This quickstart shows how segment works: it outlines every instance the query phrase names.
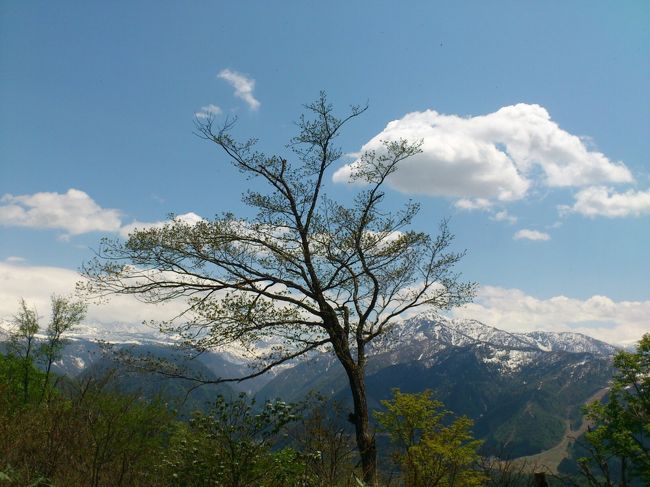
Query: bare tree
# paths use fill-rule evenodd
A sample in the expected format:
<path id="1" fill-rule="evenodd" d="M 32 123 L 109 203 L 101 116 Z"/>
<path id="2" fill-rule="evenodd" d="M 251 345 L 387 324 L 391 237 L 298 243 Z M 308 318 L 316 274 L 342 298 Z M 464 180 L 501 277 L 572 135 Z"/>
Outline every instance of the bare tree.
<path id="1" fill-rule="evenodd" d="M 376 485 L 376 446 L 369 422 L 364 375 L 368 343 L 386 332 L 402 313 L 421 307 L 447 308 L 469 301 L 475 285 L 461 282 L 453 267 L 463 255 L 449 250 L 453 237 L 443 220 L 437 238 L 409 229 L 420 205 L 410 201 L 398 212 L 382 209 L 384 183 L 403 160 L 420 152 L 420 142 L 386 141 L 382 151 L 364 153 L 353 166 L 351 178 L 362 186 L 349 206 L 330 199 L 323 191 L 329 169 L 343 154 L 333 143 L 344 125 L 367 110 L 355 105 L 346 117 L 337 119 L 323 92 L 315 102 L 305 106 L 307 113 L 297 121 L 298 133 L 285 148 L 292 157 L 268 156 L 255 150 L 255 139 L 240 143 L 231 136 L 232 119 L 217 127 L 212 118 L 196 120 L 197 135 L 222 149 L 232 164 L 248 178 L 260 181 L 267 191 L 248 190 L 242 201 L 257 211 L 253 218 L 238 218 L 228 213 L 193 225 L 173 218 L 165 226 L 134 231 L 125 243 L 117 239 L 104 239 L 96 258 L 83 266 L 89 292 L 97 294 L 131 294 L 154 304 L 186 297 L 186 312 L 160 325 L 162 331 L 178 335 L 199 351 L 239 344 L 256 356 L 256 368 L 246 377 L 219 379 L 224 382 L 255 377 L 278 365 L 318 349 L 329 350 L 339 359 L 347 375 L 354 404 L 353 419 L 365 482 Z M 275 346 L 263 353 L 255 351 L 256 342 L 272 339 Z"/>
<path id="2" fill-rule="evenodd" d="M 66 341 L 63 336 L 67 332 L 78 326 L 85 317 L 87 306 L 82 302 L 76 302 L 61 296 L 52 295 L 51 300 L 51 319 L 45 331 L 45 339 L 39 351 L 45 368 L 45 377 L 41 392 L 41 401 L 43 400 L 50 389 L 50 382 L 52 366 L 56 360 L 60 359 Z"/>

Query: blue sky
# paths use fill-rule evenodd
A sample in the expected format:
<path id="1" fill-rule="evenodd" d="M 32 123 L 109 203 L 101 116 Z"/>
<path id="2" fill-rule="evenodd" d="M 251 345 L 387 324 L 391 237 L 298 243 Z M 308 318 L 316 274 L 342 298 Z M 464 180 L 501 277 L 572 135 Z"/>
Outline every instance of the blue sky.
<path id="1" fill-rule="evenodd" d="M 369 111 L 349 125 L 339 141 L 345 153 L 355 154 L 381 137 L 402 136 L 424 140 L 424 153 L 405 167 L 392 184 L 389 201 L 395 206 L 410 196 L 423 203 L 416 227 L 435 233 L 438 220 L 449 216 L 458 247 L 469 251 L 461 267 L 464 276 L 483 286 L 474 304 L 453 314 L 480 319 L 500 328 L 578 330 L 612 341 L 631 341 L 650 329 L 650 54 L 650 5 L 647 1 L 369 2 L 36 2 L 4 1 L 0 7 L 0 317 L 10 317 L 20 295 L 43 307 L 50 292 L 71 292 L 76 270 L 103 236 L 124 233 L 129 224 L 162 221 L 170 212 L 208 217 L 225 210 L 245 214 L 238 197 L 247 184 L 216 149 L 193 135 L 193 117 L 203 109 L 238 117 L 235 135 L 258 137 L 263 150 L 282 153 L 303 105 L 324 90 L 342 113 L 351 104 L 369 102 Z M 117 313 L 111 306 L 90 312 L 95 321 L 136 321 L 148 313 L 133 306 Z M 329 185 L 329 193 L 345 199 L 355 190 L 345 183 L 345 164 L 355 160 L 348 156 Z"/>

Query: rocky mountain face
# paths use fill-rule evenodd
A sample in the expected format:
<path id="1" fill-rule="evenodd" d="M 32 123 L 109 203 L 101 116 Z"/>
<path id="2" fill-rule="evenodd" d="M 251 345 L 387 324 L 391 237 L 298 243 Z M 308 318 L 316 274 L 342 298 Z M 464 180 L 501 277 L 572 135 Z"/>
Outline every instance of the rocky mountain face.
<path id="1" fill-rule="evenodd" d="M 430 388 L 454 413 L 470 416 L 475 422 L 474 433 L 485 440 L 484 451 L 517 457 L 531 454 L 549 448 L 560 441 L 568 425 L 580 421 L 582 405 L 597 391 L 606 387 L 611 373 L 611 355 L 617 350 L 610 345 L 580 334 L 543 332 L 511 333 L 470 320 L 450 320 L 434 314 L 426 314 L 415 317 L 396 326 L 390 334 L 372 348 L 367 370 L 367 386 L 370 408 L 381 408 L 379 401 L 389 397 L 392 388 L 398 387 L 404 392 L 417 392 Z M 324 354 L 282 372 L 257 393 L 263 398 L 281 397 L 286 400 L 298 400 L 313 389 L 344 403 L 350 402 L 345 373 L 336 360 Z"/>

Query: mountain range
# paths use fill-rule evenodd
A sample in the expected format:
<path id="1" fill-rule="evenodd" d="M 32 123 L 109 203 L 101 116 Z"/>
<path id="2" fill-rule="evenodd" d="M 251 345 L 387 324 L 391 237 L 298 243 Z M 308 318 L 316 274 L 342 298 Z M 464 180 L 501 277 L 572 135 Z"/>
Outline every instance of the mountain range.
<path id="1" fill-rule="evenodd" d="M 486 453 L 516 457 L 538 453 L 559 443 L 568 430 L 581 422 L 581 408 L 588 399 L 606 388 L 611 374 L 611 358 L 617 349 L 611 345 L 581 334 L 548 332 L 512 333 L 472 320 L 452 320 L 435 313 L 425 313 L 397 323 L 381 340 L 371 344 L 367 369 L 367 390 L 370 409 L 381 408 L 380 400 L 390 398 L 392 388 L 399 388 L 404 392 L 419 392 L 428 388 L 455 414 L 466 415 L 474 420 L 474 434 L 485 441 L 483 448 Z M 313 390 L 346 406 L 351 403 L 346 376 L 338 361 L 330 354 L 323 352 L 293 363 L 283 369 L 250 381 L 212 387 L 193 394 L 192 407 L 208 402 L 215 394 L 244 392 L 256 395 L 260 400 L 280 398 L 286 401 L 300 401 Z M 58 372 L 69 376 L 97 374 L 111 367 L 111 360 L 94 341 L 79 334 L 68 341 L 62 360 L 55 364 Z M 239 376 L 251 372 L 246 364 L 230 353 L 204 353 L 192 361 L 183 362 L 190 372 L 208 379 Z M 131 337 L 126 334 L 121 339 L 130 345 L 115 343 L 112 349 L 129 347 L 135 355 L 159 356 L 179 362 L 180 358 L 169 345 L 145 336 Z M 169 394 L 180 395 L 191 388 L 192 383 L 186 381 L 183 386 L 165 386 L 161 379 L 151 380 L 131 375 L 120 384 L 127 390 L 143 389 L 147 396 L 165 388 Z"/>
<path id="2" fill-rule="evenodd" d="M 453 412 L 474 419 L 474 434 L 485 440 L 484 452 L 516 457 L 534 454 L 549 448 L 561 441 L 569 425 L 575 425 L 581 421 L 581 408 L 588 399 L 606 387 L 611 374 L 611 357 L 617 348 L 581 334 L 544 332 L 510 333 L 473 320 L 451 320 L 436 314 L 423 314 L 400 323 L 381 341 L 374 346 L 368 362 L 366 384 L 370 409 L 381 408 L 380 400 L 390 398 L 392 388 L 399 387 L 402 392 L 416 392 L 429 389 Z M 297 400 L 313 389 L 344 404 L 351 401 L 344 371 L 333 356 L 326 354 L 298 364 L 275 377 L 258 392 L 260 398 L 280 397 L 290 401 Z"/>

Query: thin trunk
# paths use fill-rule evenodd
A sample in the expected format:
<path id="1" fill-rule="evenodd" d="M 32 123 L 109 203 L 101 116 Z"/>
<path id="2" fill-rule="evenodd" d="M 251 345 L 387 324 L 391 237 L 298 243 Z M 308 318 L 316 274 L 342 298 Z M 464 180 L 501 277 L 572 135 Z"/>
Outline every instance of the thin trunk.
<path id="1" fill-rule="evenodd" d="M 53 354 L 50 349 L 47 353 L 47 365 L 45 375 L 41 392 L 40 402 L 42 403 L 44 401 L 46 393 L 48 392 L 48 387 L 51 373 L 51 369 L 54 359 Z M 47 402 L 49 402 L 50 398 L 48 395 Z"/>
<path id="2" fill-rule="evenodd" d="M 23 378 L 23 403 L 27 404 L 29 397 L 29 388 L 31 367 L 32 365 L 30 361 L 32 344 L 33 337 L 28 337 L 26 347 L 23 368 L 24 375 Z"/>
<path id="3" fill-rule="evenodd" d="M 356 365 L 343 364 L 348 376 L 354 404 L 354 414 L 351 419 L 355 425 L 357 446 L 360 454 L 362 467 L 363 481 L 368 485 L 373 487 L 378 485 L 377 471 L 377 452 L 375 438 L 370 429 L 368 408 L 366 394 L 364 368 L 355 364 Z"/>

